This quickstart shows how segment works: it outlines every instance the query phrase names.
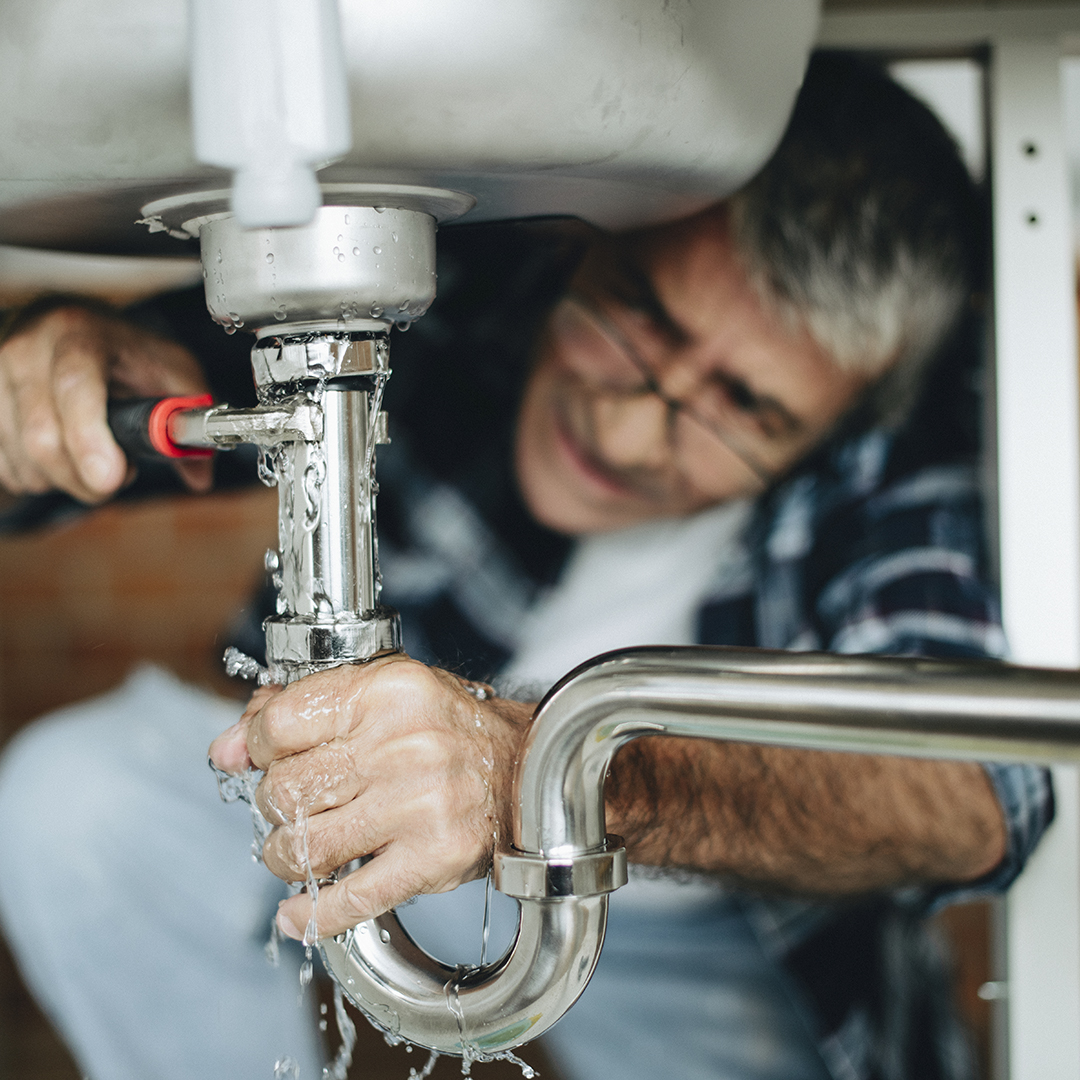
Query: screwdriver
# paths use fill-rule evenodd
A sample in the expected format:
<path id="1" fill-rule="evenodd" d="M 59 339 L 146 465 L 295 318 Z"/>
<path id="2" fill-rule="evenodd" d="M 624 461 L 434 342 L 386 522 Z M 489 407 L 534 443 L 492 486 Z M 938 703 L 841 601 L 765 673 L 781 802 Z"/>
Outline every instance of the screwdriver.
<path id="1" fill-rule="evenodd" d="M 117 443 L 131 460 L 154 460 L 184 458 L 207 458 L 213 456 L 214 450 L 202 445 L 184 445 L 185 414 L 212 406 L 214 400 L 210 394 L 203 395 L 142 398 L 110 399 L 107 408 L 108 424 Z"/>

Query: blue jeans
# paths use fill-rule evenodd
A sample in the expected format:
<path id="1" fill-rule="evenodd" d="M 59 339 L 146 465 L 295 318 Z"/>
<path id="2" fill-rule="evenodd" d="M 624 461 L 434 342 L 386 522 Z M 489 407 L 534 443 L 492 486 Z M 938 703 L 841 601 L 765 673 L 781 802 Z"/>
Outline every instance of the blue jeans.
<path id="1" fill-rule="evenodd" d="M 250 857 L 251 817 L 245 805 L 222 805 L 205 758 L 210 739 L 238 719 L 243 706 L 196 690 L 155 669 L 141 669 L 116 691 L 42 719 L 18 735 L 0 762 L 0 918 L 26 983 L 68 1044 L 82 1070 L 94 1080 L 268 1080 L 276 1060 L 288 1055 L 300 1063 L 304 1080 L 319 1077 L 322 1060 L 310 993 L 299 1002 L 299 949 L 283 949 L 279 967 L 269 966 L 263 949 L 283 886 Z"/>

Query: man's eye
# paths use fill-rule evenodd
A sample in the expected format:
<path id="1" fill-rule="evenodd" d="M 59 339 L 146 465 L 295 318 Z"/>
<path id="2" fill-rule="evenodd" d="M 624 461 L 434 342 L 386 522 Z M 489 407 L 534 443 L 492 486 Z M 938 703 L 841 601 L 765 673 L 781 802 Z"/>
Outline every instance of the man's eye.
<path id="1" fill-rule="evenodd" d="M 727 384 L 727 390 L 732 403 L 740 410 L 754 415 L 761 411 L 761 404 L 756 395 L 752 393 L 746 385 L 737 381 L 732 381 Z"/>
<path id="2" fill-rule="evenodd" d="M 704 403 L 707 411 L 719 416 L 736 414 L 753 424 L 767 439 L 780 438 L 790 433 L 791 425 L 787 417 L 770 402 L 755 394 L 744 382 L 715 374 L 711 381 L 711 386 Z"/>
<path id="3" fill-rule="evenodd" d="M 711 395 L 718 405 L 750 415 L 755 416 L 763 409 L 761 399 L 741 380 L 731 378 L 719 372 L 714 372 L 709 379 Z"/>

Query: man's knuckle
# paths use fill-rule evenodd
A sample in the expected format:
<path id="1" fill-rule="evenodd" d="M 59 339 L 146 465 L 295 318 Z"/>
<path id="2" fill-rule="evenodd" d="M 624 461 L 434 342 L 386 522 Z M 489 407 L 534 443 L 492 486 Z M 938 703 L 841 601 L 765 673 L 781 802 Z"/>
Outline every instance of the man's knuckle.
<path id="1" fill-rule="evenodd" d="M 88 359 L 85 352 L 80 350 L 58 354 L 54 368 L 53 383 L 58 396 L 66 397 L 85 394 L 94 383 L 103 383 L 104 376 L 97 368 L 87 363 Z"/>
<path id="2" fill-rule="evenodd" d="M 451 748 L 441 732 L 430 729 L 422 729 L 402 734 L 395 743 L 395 755 L 408 762 L 413 769 L 418 771 L 418 775 L 427 775 L 443 765 Z"/>
<path id="3" fill-rule="evenodd" d="M 365 916 L 370 909 L 372 897 L 369 889 L 364 882 L 350 876 L 339 883 L 339 906 L 346 915 L 353 916 Z"/>
<path id="4" fill-rule="evenodd" d="M 259 809 L 268 822 L 275 825 L 282 825 L 290 821 L 292 808 L 287 785 L 280 778 L 268 772 L 256 789 L 256 802 Z"/>
<path id="5" fill-rule="evenodd" d="M 264 842 L 262 852 L 262 859 L 267 868 L 277 876 L 287 880 L 292 880 L 292 868 L 285 854 L 282 842 L 283 834 L 281 828 L 275 828 Z"/>
<path id="6" fill-rule="evenodd" d="M 283 705 L 279 697 L 274 697 L 263 706 L 259 714 L 259 721 L 256 727 L 257 736 L 261 744 L 268 749 L 279 745 L 288 723 L 289 715 L 287 708 Z"/>
<path id="7" fill-rule="evenodd" d="M 92 314 L 85 308 L 78 305 L 66 305 L 57 308 L 47 314 L 35 325 L 41 333 L 51 333 L 58 337 L 74 332 L 87 326 L 91 320 Z"/>
<path id="8" fill-rule="evenodd" d="M 60 427 L 52 417 L 39 411 L 27 415 L 23 436 L 24 445 L 31 457 L 40 461 L 52 463 L 62 456 L 61 451 L 63 443 Z"/>
<path id="9" fill-rule="evenodd" d="M 425 665 L 408 658 L 404 658 L 399 661 L 385 665 L 380 668 L 376 676 L 378 681 L 388 685 L 394 692 L 412 697 L 425 697 L 433 688 L 434 680 L 432 671 Z"/>

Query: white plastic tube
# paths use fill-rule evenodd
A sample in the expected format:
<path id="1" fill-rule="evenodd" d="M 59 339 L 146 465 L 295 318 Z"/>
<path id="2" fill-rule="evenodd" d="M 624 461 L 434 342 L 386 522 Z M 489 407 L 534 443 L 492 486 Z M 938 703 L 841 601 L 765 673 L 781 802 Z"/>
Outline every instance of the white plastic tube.
<path id="1" fill-rule="evenodd" d="M 191 0 L 191 101 L 196 156 L 204 163 L 233 170 L 232 210 L 244 227 L 278 227 L 310 222 L 322 201 L 314 169 L 345 154 L 352 147 L 347 76 L 336 0 Z"/>

